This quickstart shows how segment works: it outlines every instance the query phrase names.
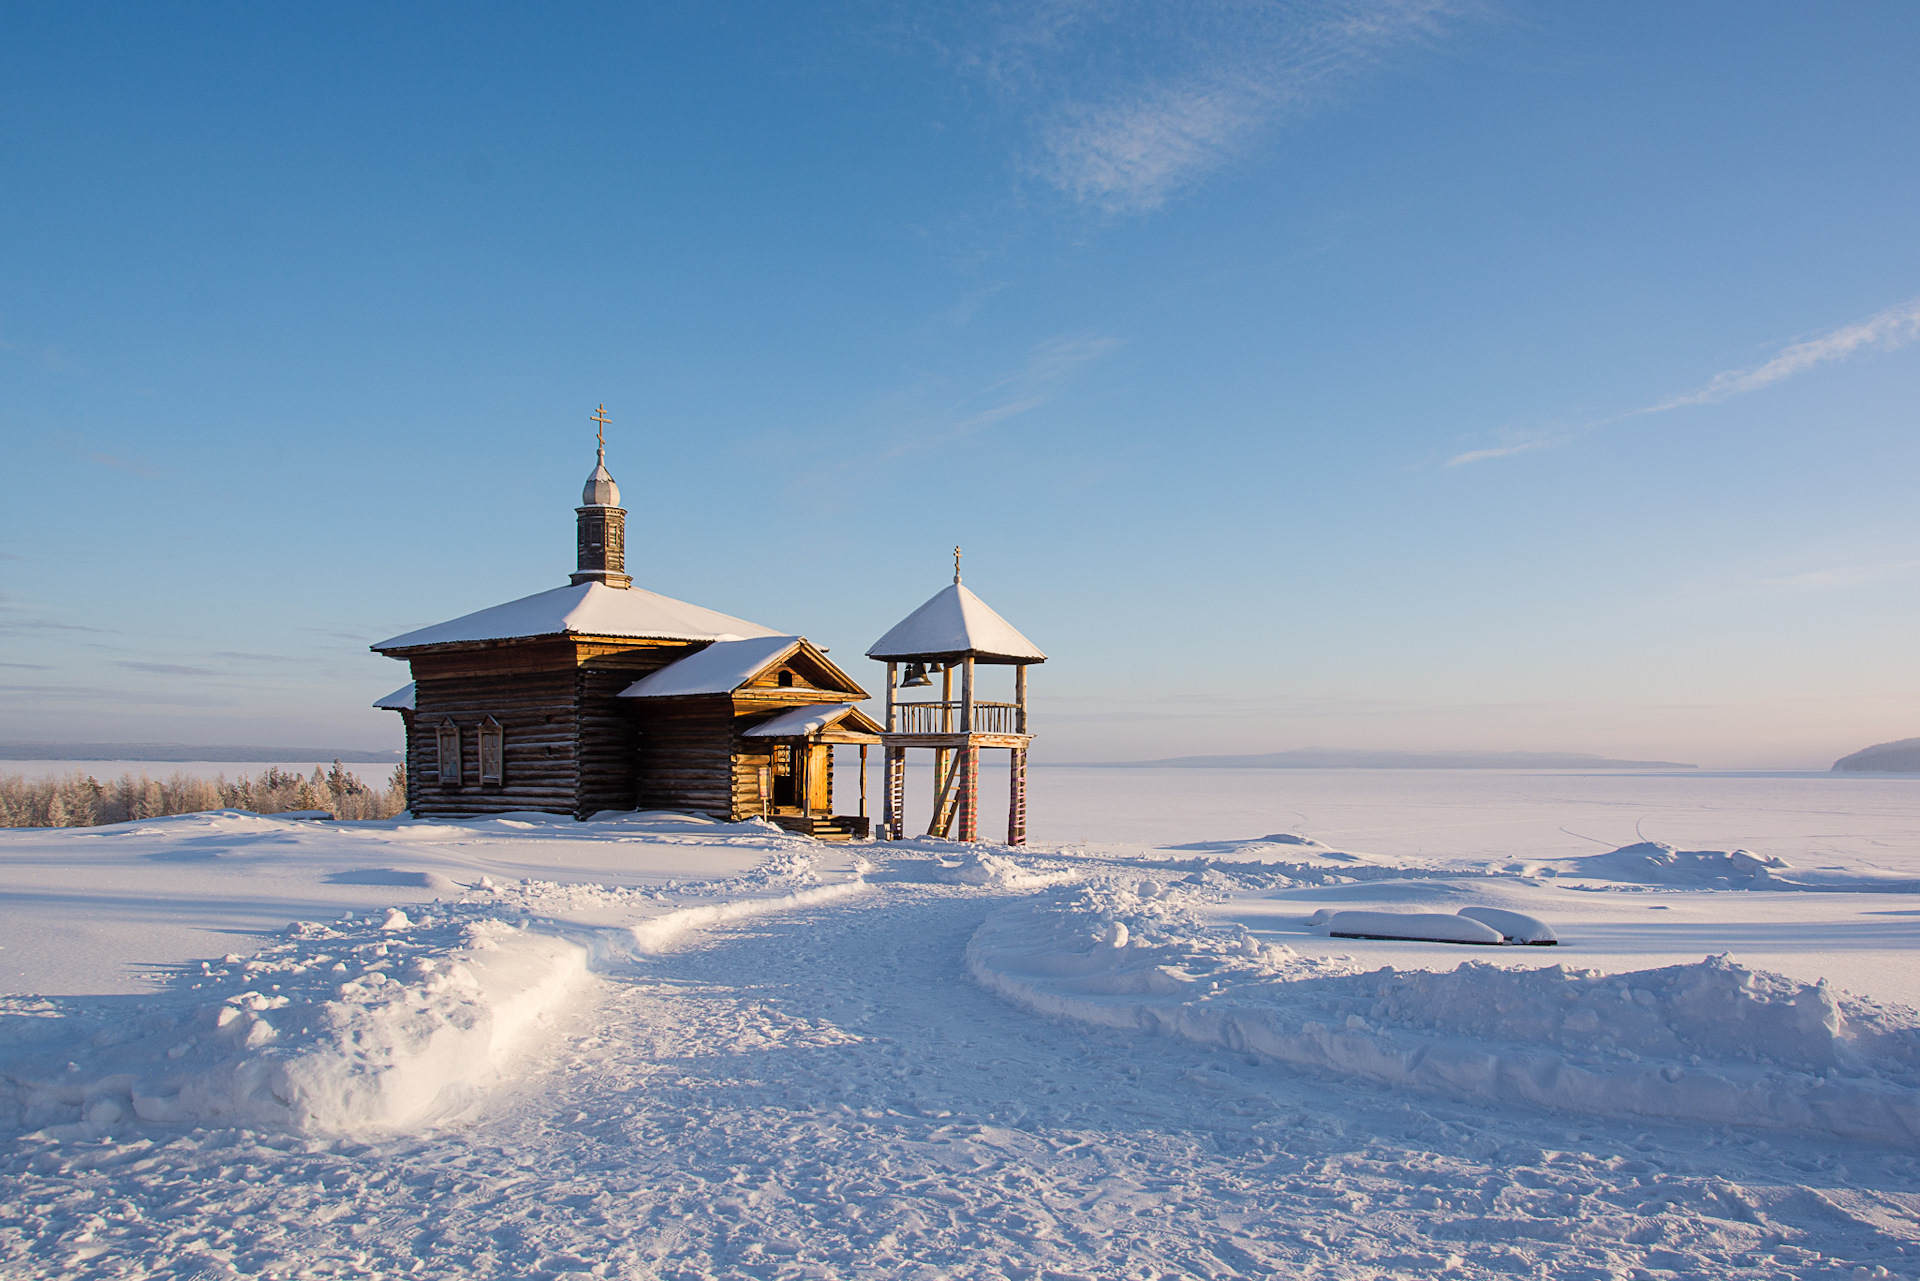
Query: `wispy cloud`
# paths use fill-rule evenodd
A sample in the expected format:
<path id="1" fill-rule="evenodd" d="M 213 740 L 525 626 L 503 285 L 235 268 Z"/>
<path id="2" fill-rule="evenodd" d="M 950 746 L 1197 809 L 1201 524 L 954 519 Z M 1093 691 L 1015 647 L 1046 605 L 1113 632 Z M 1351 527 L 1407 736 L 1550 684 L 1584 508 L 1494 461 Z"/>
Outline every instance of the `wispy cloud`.
<path id="1" fill-rule="evenodd" d="M 1862 351 L 1898 349 L 1920 338 L 1920 298 L 1915 298 L 1884 310 L 1864 320 L 1790 346 L 1772 359 L 1751 368 L 1721 372 L 1700 388 L 1635 412 L 1654 413 L 1684 406 L 1715 403 L 1768 386 L 1821 365 L 1841 360 Z"/>
<path id="2" fill-rule="evenodd" d="M 1058 336 L 1033 346 L 1019 369 L 993 380 L 938 410 L 914 415 L 895 432 L 895 443 L 884 451 L 886 457 L 897 457 L 933 448 L 970 436 L 1051 402 L 1077 372 L 1108 355 L 1120 345 L 1120 340 L 1109 335 Z"/>
<path id="3" fill-rule="evenodd" d="M 1842 588 L 1871 584 L 1908 573 L 1920 568 L 1920 559 L 1872 564 L 1834 567 L 1757 580 L 1761 586 L 1796 589 L 1819 589 Z"/>
<path id="4" fill-rule="evenodd" d="M 113 665 L 132 671 L 152 674 L 190 676 L 213 676 L 218 674 L 214 670 L 195 666 L 128 660 L 116 660 Z"/>
<path id="5" fill-rule="evenodd" d="M 32 605 L 14 597 L 0 596 L 0 634 L 18 634 L 53 631 L 100 633 L 102 629 L 76 624 L 66 623 L 32 616 Z"/>
<path id="6" fill-rule="evenodd" d="M 95 464 L 149 478 L 160 477 L 163 473 L 161 468 L 147 460 L 136 456 L 128 457 L 97 451 L 87 451 L 86 458 Z"/>
<path id="7" fill-rule="evenodd" d="M 1169 3 L 1165 0 L 1138 0 L 1122 5 L 1044 4 L 1002 31 L 1001 46 L 989 61 L 997 76 L 1046 91 L 1063 82 L 1072 86 L 1039 114 L 1036 172 L 1079 202 L 1115 212 L 1147 211 L 1244 153 L 1272 130 L 1328 99 L 1350 76 L 1399 48 L 1439 37 L 1451 20 L 1477 7 L 1463 0 L 1261 0 L 1225 5 Z"/>
<path id="8" fill-rule="evenodd" d="M 0 684 L 0 701 L 18 706 L 55 705 L 81 700 L 114 704 L 122 708 L 146 706 L 180 706 L 201 708 L 237 705 L 235 700 L 198 691 L 169 692 L 161 687 L 132 691 L 123 688 L 83 685 L 28 685 Z"/>
<path id="9" fill-rule="evenodd" d="M 1667 412 L 1678 408 L 1717 403 L 1771 386 L 1803 372 L 1868 351 L 1892 351 L 1920 340 L 1920 297 L 1890 307 L 1865 319 L 1790 346 L 1762 364 L 1719 373 L 1699 388 L 1646 406 L 1574 426 L 1511 433 L 1504 443 L 1456 454 L 1444 464 L 1449 468 L 1563 445 L 1603 427 L 1632 418 Z"/>

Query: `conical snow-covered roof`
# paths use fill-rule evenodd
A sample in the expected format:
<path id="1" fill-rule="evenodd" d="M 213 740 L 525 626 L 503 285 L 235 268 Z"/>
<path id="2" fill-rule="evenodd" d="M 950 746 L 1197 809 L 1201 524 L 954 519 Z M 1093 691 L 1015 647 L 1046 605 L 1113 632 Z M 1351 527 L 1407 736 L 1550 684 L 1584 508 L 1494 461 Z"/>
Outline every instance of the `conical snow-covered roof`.
<path id="1" fill-rule="evenodd" d="M 1017 664 L 1044 662 L 1047 656 L 957 579 L 889 631 L 866 652 L 868 657 L 883 661 L 948 661 L 968 657 L 988 663 Z"/>

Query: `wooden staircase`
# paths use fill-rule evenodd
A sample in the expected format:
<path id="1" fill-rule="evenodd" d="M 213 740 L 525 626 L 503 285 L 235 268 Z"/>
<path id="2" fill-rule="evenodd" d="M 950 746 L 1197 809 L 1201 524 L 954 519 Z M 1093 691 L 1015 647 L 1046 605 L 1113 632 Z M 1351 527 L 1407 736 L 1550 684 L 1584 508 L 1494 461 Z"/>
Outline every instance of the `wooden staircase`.
<path id="1" fill-rule="evenodd" d="M 870 820 L 865 817 L 846 815 L 804 815 L 775 813 L 771 820 L 785 830 L 807 835 L 822 841 L 841 842 L 869 837 Z"/>

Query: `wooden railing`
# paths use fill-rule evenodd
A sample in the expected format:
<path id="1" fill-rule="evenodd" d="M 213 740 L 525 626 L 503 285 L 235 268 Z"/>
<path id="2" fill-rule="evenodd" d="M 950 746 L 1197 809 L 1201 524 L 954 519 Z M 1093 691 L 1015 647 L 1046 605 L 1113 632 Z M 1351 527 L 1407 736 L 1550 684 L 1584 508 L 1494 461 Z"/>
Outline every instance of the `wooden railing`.
<path id="1" fill-rule="evenodd" d="M 918 734 L 961 732 L 963 718 L 961 701 L 899 703 L 894 706 L 897 717 L 897 732 Z M 972 730 L 977 733 L 1020 733 L 1018 704 L 975 701 L 973 705 Z"/>

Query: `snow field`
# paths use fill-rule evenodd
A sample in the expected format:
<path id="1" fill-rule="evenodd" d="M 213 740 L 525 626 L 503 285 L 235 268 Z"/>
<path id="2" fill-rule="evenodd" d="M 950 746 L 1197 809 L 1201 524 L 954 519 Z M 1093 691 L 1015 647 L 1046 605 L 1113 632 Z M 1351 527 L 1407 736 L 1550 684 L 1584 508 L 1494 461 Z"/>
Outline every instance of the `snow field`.
<path id="1" fill-rule="evenodd" d="M 99 967 L 138 973 L 166 941 L 219 940 L 123 996 L 16 997 L 0 1009 L 0 1060 L 21 1131 L 0 1143 L 0 1276 L 30 1278 L 401 1277 L 443 1278 L 1226 1277 L 1809 1281 L 1920 1274 L 1920 1166 L 1912 1133 L 1915 1016 L 1885 1002 L 1911 968 L 1920 853 L 1910 815 L 1836 813 L 1839 790 L 1779 829 L 1831 832 L 1826 849 L 1758 841 L 1713 780 L 1694 780 L 1699 823 L 1738 828 L 1769 880 L 1734 886 L 1731 855 L 1667 862 L 1687 883 L 1634 879 L 1659 848 L 1605 865 L 1520 840 L 1437 855 L 1335 849 L 1302 796 L 1296 834 L 1193 842 L 1218 816 L 1189 812 L 1183 845 L 968 847 L 933 840 L 835 849 L 750 825 L 638 814 L 579 824 L 532 815 L 470 823 L 258 827 L 230 815 L 130 835 L 0 834 L 0 882 L 27 905 L 0 903 L 0 924 L 125 908 L 113 927 L 87 934 Z M 1444 911 L 1519 911 L 1557 927 L 1558 949 L 1328 941 L 1305 923 L 1319 910 Z M 217 1100 L 321 1099 L 305 1120 L 215 1119 L 186 1087 Z M 305 1056 L 327 1069 L 309 1091 L 255 1089 L 239 1068 Z M 1379 778 L 1368 821 L 1415 830 L 1443 812 L 1395 808 L 1394 780 Z M 1451 832 L 1503 831 L 1498 804 L 1454 796 Z M 1766 963 L 1707 960 L 1735 926 L 1770 942 Z M 1677 1094 L 1690 1108 L 1727 1107 L 1736 1124 L 1646 1109 Z M 1231 1020 L 1319 1058 L 1291 1059 L 1235 1037 Z M 140 1116 L 136 1095 L 188 1101 L 175 1121 Z M 1866 1108 L 1892 1107 L 1882 1133 L 1846 1138 Z M 1576 1099 L 1543 1108 L 1524 1091 L 1543 1082 Z M 1534 780 L 1546 812 L 1564 801 L 1563 780 Z M 98 886 L 51 896 L 77 870 Z M 362 895 L 322 913 L 286 907 Z M 289 914 L 329 922 L 281 930 Z"/>
<path id="2" fill-rule="evenodd" d="M 942 1279 L 1282 1277 L 1319 1281 L 1448 1276 L 1470 1281 L 1730 1278 L 1734 1281 L 1842 1281 L 1857 1267 L 1910 1279 L 1920 1267 L 1920 1163 L 1882 1145 L 1452 1103 L 1330 1074 L 1296 1073 L 1214 1045 L 1031 1016 L 970 981 L 959 962 L 969 939 L 1016 896 L 937 881 L 922 850 L 878 858 L 873 892 L 717 926 L 669 953 L 638 959 L 594 1001 L 569 1005 L 519 1087 L 469 1122 L 407 1134 L 308 1138 L 260 1128 L 138 1126 L 91 1138 L 36 1132 L 0 1151 L 0 1274 L 21 1278 L 419 1277 L 436 1278 L 614 1277 L 674 1281 L 824 1277 Z"/>
<path id="3" fill-rule="evenodd" d="M 1228 897 L 1233 880 L 1218 870 L 1171 883 L 1112 877 L 992 916 L 968 945 L 968 968 L 982 984 L 1035 1011 L 1117 1028 L 1158 1031 L 1248 1052 L 1298 1068 L 1328 1070 L 1425 1092 L 1594 1113 L 1809 1131 L 1920 1147 L 1920 1026 L 1911 1013 L 1839 998 L 1827 983 L 1801 984 L 1720 959 L 1614 976 L 1556 965 L 1524 969 L 1469 961 L 1448 972 L 1375 970 L 1262 942 L 1239 927 L 1209 927 L 1195 907 Z"/>

